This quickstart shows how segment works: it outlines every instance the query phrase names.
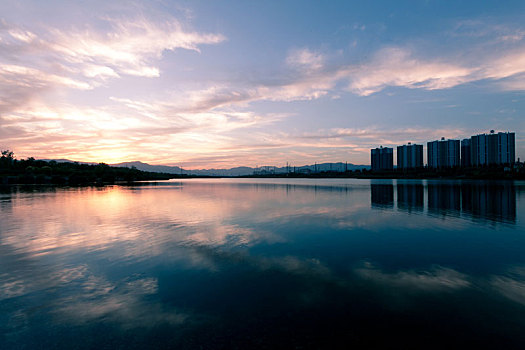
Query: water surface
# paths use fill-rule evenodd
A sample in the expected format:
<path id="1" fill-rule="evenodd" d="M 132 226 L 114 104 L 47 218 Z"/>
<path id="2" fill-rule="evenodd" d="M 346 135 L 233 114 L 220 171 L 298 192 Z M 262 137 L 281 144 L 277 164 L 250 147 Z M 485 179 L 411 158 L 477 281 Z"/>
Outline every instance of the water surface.
<path id="1" fill-rule="evenodd" d="M 383 347 L 388 348 L 440 348 L 454 346 L 486 348 L 525 348 L 525 207 L 525 182 L 304 179 L 196 179 L 121 186 L 71 188 L 31 187 L 4 187 L 0 189 L 0 349 L 172 348 L 176 349 L 315 348 Z"/>

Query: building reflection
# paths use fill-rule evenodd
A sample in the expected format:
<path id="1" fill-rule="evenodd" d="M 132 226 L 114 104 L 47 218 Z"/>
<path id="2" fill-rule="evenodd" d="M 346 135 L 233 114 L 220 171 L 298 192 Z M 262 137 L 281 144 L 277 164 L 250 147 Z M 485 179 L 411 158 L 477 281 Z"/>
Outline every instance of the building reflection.
<path id="1" fill-rule="evenodd" d="M 371 202 L 373 207 L 380 208 L 393 208 L 394 202 L 394 186 L 391 184 L 371 184 Z"/>
<path id="2" fill-rule="evenodd" d="M 397 183 L 397 202 L 398 208 L 402 210 L 413 211 L 413 210 L 420 211 L 424 210 L 424 187 L 422 183 L 416 184 L 405 184 Z"/>
<path id="3" fill-rule="evenodd" d="M 444 215 L 448 214 L 455 215 L 459 214 L 461 207 L 461 186 L 458 184 L 428 184 L 427 188 L 428 194 L 428 211 L 432 214 L 440 214 Z"/>
<path id="4" fill-rule="evenodd" d="M 516 218 L 516 192 L 515 187 L 512 183 L 490 184 L 482 183 L 484 184 L 466 184 L 462 186 L 462 209 L 464 213 L 473 217 L 494 221 L 511 222 L 515 222 Z"/>
<path id="5" fill-rule="evenodd" d="M 517 187 L 511 182 L 431 182 L 425 185 L 423 181 L 416 183 L 406 183 L 398 181 L 396 185 L 397 209 L 409 212 L 425 212 L 425 188 L 426 186 L 427 206 L 426 211 L 429 216 L 454 216 L 468 218 L 478 221 L 484 221 L 510 223 L 515 223 L 517 214 L 516 197 Z M 394 209 L 394 186 L 390 184 L 371 184 L 371 196 L 372 208 Z"/>

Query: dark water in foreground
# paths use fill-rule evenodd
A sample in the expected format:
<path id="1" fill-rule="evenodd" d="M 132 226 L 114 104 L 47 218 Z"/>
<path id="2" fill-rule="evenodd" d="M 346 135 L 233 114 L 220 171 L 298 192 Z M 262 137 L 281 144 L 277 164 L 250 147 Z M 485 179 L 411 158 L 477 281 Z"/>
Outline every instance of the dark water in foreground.
<path id="1" fill-rule="evenodd" d="M 525 182 L 504 182 L 323 180 L 229 180 L 176 181 L 128 187 L 78 188 L 12 187 L 0 189 L 0 349 L 109 349 L 160 348 L 188 349 L 311 348 L 438 348 L 460 346 L 467 348 L 525 348 Z"/>

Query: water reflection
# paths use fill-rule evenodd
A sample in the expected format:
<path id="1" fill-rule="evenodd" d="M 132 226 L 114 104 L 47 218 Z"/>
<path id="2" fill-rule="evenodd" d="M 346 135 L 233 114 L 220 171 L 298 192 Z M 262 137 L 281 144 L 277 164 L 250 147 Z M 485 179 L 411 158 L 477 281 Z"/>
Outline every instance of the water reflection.
<path id="1" fill-rule="evenodd" d="M 450 215 L 458 215 L 461 209 L 461 186 L 457 184 L 435 184 L 431 183 L 427 185 L 428 197 L 428 211 L 433 214 Z"/>
<path id="2" fill-rule="evenodd" d="M 515 222 L 516 218 L 516 190 L 513 183 L 504 183 L 490 184 L 483 183 L 479 184 L 466 184 L 461 187 L 462 197 L 462 210 L 477 219 L 484 219 L 496 221 L 511 222 Z"/>
<path id="3" fill-rule="evenodd" d="M 397 209 L 408 212 L 415 211 L 423 212 L 425 208 L 424 204 L 425 190 L 426 188 L 427 203 L 426 212 L 431 216 L 445 216 L 469 218 L 481 222 L 485 221 L 495 223 L 499 222 L 506 223 L 516 223 L 516 197 L 517 189 L 513 182 L 487 182 L 483 181 L 473 182 L 465 182 L 453 181 L 449 182 L 403 181 L 398 181 L 396 185 L 397 203 Z M 371 203 L 373 208 L 383 208 L 392 209 L 394 205 L 394 184 L 377 184 L 371 183 Z"/>
<path id="4" fill-rule="evenodd" d="M 397 183 L 397 202 L 398 208 L 405 210 L 410 211 L 414 210 L 419 211 L 423 210 L 424 202 L 424 188 L 423 184 L 417 184 Z"/>
<path id="5" fill-rule="evenodd" d="M 518 337 L 525 324 L 523 315 L 525 276 L 523 210 L 519 209 L 520 185 L 502 182 L 322 180 L 234 180 L 160 182 L 120 186 L 72 188 L 11 187 L 0 193 L 0 348 L 179 348 L 337 348 L 341 343 L 359 348 L 387 347 L 412 348 L 426 347 L 437 331 L 441 336 L 435 347 L 445 347 L 452 338 L 464 344 L 482 345 L 502 338 L 508 347 L 523 348 L 525 341 Z M 478 222 L 509 222 L 513 225 L 479 225 Z"/>
<path id="6" fill-rule="evenodd" d="M 371 184 L 371 201 L 373 207 L 382 208 L 393 208 L 394 202 L 394 189 L 392 184 Z"/>

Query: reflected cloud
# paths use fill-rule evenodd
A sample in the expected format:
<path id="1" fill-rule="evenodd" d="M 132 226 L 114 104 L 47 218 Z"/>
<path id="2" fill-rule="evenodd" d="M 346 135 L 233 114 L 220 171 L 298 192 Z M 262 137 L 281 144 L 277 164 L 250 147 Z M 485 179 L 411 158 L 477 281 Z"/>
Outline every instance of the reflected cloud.
<path id="1" fill-rule="evenodd" d="M 25 197 L 21 195 L 16 203 L 25 203 L 11 208 L 10 220 L 1 222 L 0 227 L 5 233 L 0 241 L 12 249 L 33 256 L 41 256 L 59 254 L 73 254 L 77 251 L 105 251 L 117 249 L 122 257 L 143 258 L 160 255 L 170 249 L 175 255 L 178 245 L 189 242 L 196 242 L 214 245 L 249 246 L 263 242 L 274 243 L 287 241 L 285 236 L 247 223 L 246 219 L 265 206 L 265 200 L 279 201 L 282 187 L 269 192 L 260 187 L 247 191 L 241 187 L 207 184 L 186 184 L 182 187 L 174 183 L 157 191 L 158 187 L 137 189 L 117 186 L 98 189 L 63 189 L 56 192 L 64 200 L 58 203 L 50 196 Z M 255 218 L 263 222 L 294 213 L 288 208 L 279 215 L 275 209 L 264 208 L 264 215 Z M 307 206 L 311 194 L 299 191 L 294 196 Z M 239 203 L 233 199 L 248 196 L 253 200 Z M 39 221 L 27 220 L 31 215 L 41 215 Z M 9 224 L 15 221 L 20 222 L 17 228 Z M 214 201 L 215 196 L 223 198 L 221 202 Z M 153 211 L 148 208 L 158 208 Z M 82 211 L 82 217 L 77 216 Z"/>
<path id="2" fill-rule="evenodd" d="M 218 224 L 200 228 L 197 232 L 189 234 L 185 240 L 198 243 L 205 244 L 219 245 L 228 244 L 236 246 L 241 246 L 254 245 L 263 241 L 269 243 L 286 242 L 285 238 L 278 235 L 272 232 L 268 231 L 255 230 L 250 228 L 245 228 L 238 225 L 224 224 Z"/>
<path id="3" fill-rule="evenodd" d="M 502 295 L 510 300 L 525 306 L 525 267 L 521 266 L 510 269 L 506 275 L 494 276 L 490 279 L 490 284 Z"/>
<path id="4" fill-rule="evenodd" d="M 194 244 L 190 244 L 186 246 L 196 253 L 206 258 L 204 259 L 212 262 L 213 270 L 218 270 L 220 265 L 228 265 L 232 264 L 252 268 L 261 271 L 277 270 L 289 274 L 301 276 L 309 276 L 317 279 L 330 280 L 334 279 L 334 276 L 330 268 L 329 268 L 319 260 L 314 258 L 309 259 L 292 256 L 269 257 L 252 255 L 246 252 L 235 252 L 223 250 L 219 248 L 204 245 Z"/>
<path id="5" fill-rule="evenodd" d="M 393 272 L 389 273 L 382 270 L 378 267 L 369 262 L 364 262 L 361 266 L 354 269 L 355 273 L 359 276 L 365 279 L 394 288 L 407 288 L 416 291 L 429 292 L 452 291 L 468 287 L 472 284 L 468 280 L 468 276 L 453 269 L 439 266 L 435 266 L 427 270 L 419 271 L 412 270 Z"/>
<path id="6" fill-rule="evenodd" d="M 60 298 L 55 301 L 54 313 L 61 318 L 67 318 L 69 323 L 83 324 L 99 319 L 116 322 L 124 328 L 151 327 L 163 323 L 174 325 L 183 323 L 189 315 L 172 310 L 168 310 L 159 302 L 153 302 L 145 300 L 146 296 L 156 294 L 158 290 L 158 282 L 156 278 L 141 278 L 133 277 L 115 282 L 111 282 L 104 277 L 95 275 L 84 266 L 72 270 L 66 269 L 59 272 L 80 291 L 71 296 Z"/>
<path id="7" fill-rule="evenodd" d="M 28 291 L 24 282 L 20 280 L 16 280 L 6 281 L 5 280 L 7 276 L 0 276 L 0 281 L 4 282 L 0 286 L 0 300 L 5 299 L 11 298 L 23 295 Z"/>

